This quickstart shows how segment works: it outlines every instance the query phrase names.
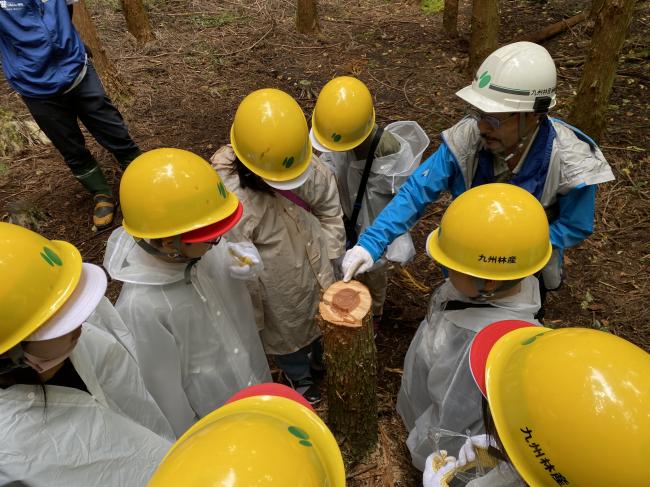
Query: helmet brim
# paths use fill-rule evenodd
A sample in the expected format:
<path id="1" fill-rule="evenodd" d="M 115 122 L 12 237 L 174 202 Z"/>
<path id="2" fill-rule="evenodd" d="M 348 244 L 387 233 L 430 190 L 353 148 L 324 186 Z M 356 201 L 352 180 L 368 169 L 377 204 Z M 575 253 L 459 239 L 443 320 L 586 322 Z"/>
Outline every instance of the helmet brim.
<path id="1" fill-rule="evenodd" d="M 316 139 L 319 143 L 319 145 L 328 148 L 328 152 L 343 152 L 354 149 L 364 142 L 372 132 L 375 126 L 376 118 L 375 111 L 373 107 L 372 115 L 372 119 L 368 129 L 362 136 L 357 139 L 350 142 L 341 143 L 331 142 L 322 142 L 328 140 L 323 134 L 319 132 L 317 125 L 315 122 L 315 114 L 312 115 L 312 125 L 310 133 L 310 138 L 311 140 Z M 313 130 L 313 139 L 311 137 L 311 133 Z"/>
<path id="2" fill-rule="evenodd" d="M 283 384 L 275 383 L 263 383 L 250 386 L 243 389 L 236 393 L 227 400 L 224 405 L 226 405 L 236 401 L 250 397 L 264 396 L 283 397 L 299 403 L 315 413 L 315 411 L 311 404 L 300 394 L 295 390 Z"/>
<path id="3" fill-rule="evenodd" d="M 105 293 L 107 286 L 107 278 L 102 268 L 93 264 L 83 263 L 80 279 L 71 295 L 59 309 L 41 326 L 24 340 L 29 341 L 43 341 L 60 337 L 78 328 L 94 311 Z"/>
<path id="4" fill-rule="evenodd" d="M 530 276 L 541 270 L 546 265 L 550 258 L 552 253 L 552 245 L 549 240 L 545 256 L 541 260 L 534 265 L 520 269 L 515 272 L 491 272 L 487 269 L 482 271 L 457 261 L 457 260 L 450 258 L 440 246 L 438 237 L 440 232 L 440 227 L 432 232 L 427 238 L 426 245 L 427 254 L 433 259 L 445 267 L 464 274 L 483 279 L 500 281 L 520 279 Z"/>
<path id="5" fill-rule="evenodd" d="M 311 127 L 309 134 L 310 139 L 312 146 L 312 148 L 322 153 L 336 152 L 334 150 L 322 145 L 316 136 L 313 127 Z"/>
<path id="6" fill-rule="evenodd" d="M 205 242 L 210 241 L 226 233 L 238 223 L 243 214 L 243 206 L 241 202 L 238 202 L 238 205 L 233 213 L 224 219 L 203 227 L 185 233 L 181 235 L 181 241 L 188 244 Z"/>
<path id="7" fill-rule="evenodd" d="M 306 168 L 300 175 L 295 178 L 285 181 L 275 181 L 262 178 L 270 186 L 275 189 L 282 190 L 289 190 L 297 188 L 303 185 L 309 178 L 313 172 L 313 168 L 311 162 Z"/>
<path id="8" fill-rule="evenodd" d="M 485 381 L 485 373 L 488 356 L 494 345 L 499 339 L 508 333 L 516 329 L 528 327 L 533 327 L 538 325 L 522 320 L 501 320 L 493 323 L 480 330 L 473 340 L 470 348 L 469 359 L 470 370 L 474 380 L 484 397 L 487 397 Z"/>
<path id="9" fill-rule="evenodd" d="M 515 109 L 512 107 L 495 101 L 486 97 L 477 94 L 472 85 L 468 85 L 455 93 L 461 99 L 485 113 L 499 113 L 522 112 L 533 111 L 526 109 Z"/>

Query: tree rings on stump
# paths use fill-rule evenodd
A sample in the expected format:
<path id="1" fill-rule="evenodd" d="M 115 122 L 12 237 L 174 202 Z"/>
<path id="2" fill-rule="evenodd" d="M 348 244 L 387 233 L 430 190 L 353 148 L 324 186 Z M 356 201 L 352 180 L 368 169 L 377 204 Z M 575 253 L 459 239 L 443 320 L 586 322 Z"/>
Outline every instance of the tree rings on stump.
<path id="1" fill-rule="evenodd" d="M 320 314 L 323 320 L 335 325 L 352 327 L 361 327 L 364 317 L 370 312 L 372 301 L 369 291 L 364 285 L 357 281 L 351 281 L 347 283 L 340 281 L 335 283 L 326 290 L 320 303 L 319 308 Z"/>

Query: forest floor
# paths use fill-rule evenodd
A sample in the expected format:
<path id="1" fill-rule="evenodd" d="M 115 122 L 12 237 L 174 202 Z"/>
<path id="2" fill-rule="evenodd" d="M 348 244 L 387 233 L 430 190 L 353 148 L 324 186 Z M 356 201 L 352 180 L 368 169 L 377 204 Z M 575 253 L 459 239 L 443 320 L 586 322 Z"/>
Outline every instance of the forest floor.
<path id="1" fill-rule="evenodd" d="M 94 0 L 89 4 L 106 50 L 133 95 L 120 105 L 134 138 L 144 150 L 167 146 L 189 149 L 205 157 L 228 140 L 229 127 L 239 101 L 252 90 L 264 87 L 279 87 L 294 96 L 310 116 L 320 87 L 335 75 L 352 74 L 367 83 L 375 98 L 378 123 L 383 124 L 398 120 L 417 120 L 433 140 L 424 158 L 438 148 L 440 132 L 461 118 L 467 107 L 453 94 L 471 80 L 466 71 L 470 2 L 461 2 L 459 21 L 460 39 L 447 39 L 442 29 L 442 15 L 423 13 L 418 1 L 356 0 L 319 0 L 321 35 L 308 36 L 295 33 L 295 2 L 287 0 L 148 0 L 150 19 L 158 39 L 141 48 L 128 33 L 117 0 Z M 595 233 L 583 244 L 566 252 L 567 277 L 562 289 L 549 295 L 546 318 L 547 326 L 582 326 L 608 330 L 650 351 L 650 124 L 650 72 L 647 56 L 650 16 L 649 2 L 638 3 L 610 101 L 607 130 L 600 143 L 617 179 L 599 189 Z M 400 381 L 405 352 L 425 312 L 431 291 L 443 281 L 440 270 L 422 251 L 426 236 L 436 225 L 449 200 L 445 198 L 432 206 L 412 231 L 418 252 L 414 261 L 391 278 L 384 320 L 377 339 L 380 416 L 380 447 L 365 463 L 348 468 L 350 486 L 417 486 L 418 474 L 412 467 L 404 442 L 407 435 L 394 408 Z M 90 223 L 91 199 L 76 182 L 53 147 L 33 145 L 13 157 L 0 158 L 0 218 L 22 221 L 50 238 L 70 240 L 81 250 L 84 260 L 100 264 L 109 230 L 93 234 Z M 500 41 L 504 44 L 590 7 L 587 0 L 552 0 L 547 3 L 503 0 Z M 567 117 L 590 39 L 590 24 L 586 21 L 544 43 L 558 66 L 558 103 L 554 114 Z M 2 80 L 0 84 L 0 106 L 22 120 L 30 117 L 19 96 Z M 110 155 L 89 138 L 89 144 L 118 190 L 119 170 Z M 120 286 L 111 282 L 109 296 L 116 298 Z"/>

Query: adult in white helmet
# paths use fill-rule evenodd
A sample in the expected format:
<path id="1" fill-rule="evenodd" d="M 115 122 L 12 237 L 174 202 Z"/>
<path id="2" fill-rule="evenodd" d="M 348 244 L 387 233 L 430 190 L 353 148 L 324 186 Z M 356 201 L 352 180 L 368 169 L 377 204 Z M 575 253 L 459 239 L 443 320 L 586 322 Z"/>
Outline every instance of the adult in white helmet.
<path id="1" fill-rule="evenodd" d="M 455 93 L 471 105 L 468 115 L 452 127 L 442 132 L 442 142 L 437 151 L 418 168 L 373 223 L 360 237 L 357 245 L 348 251 L 342 263 L 345 281 L 368 270 L 394 239 L 409 229 L 424 212 L 428 204 L 437 200 L 442 190 L 447 190 L 455 197 L 474 186 L 495 182 L 506 182 L 526 189 L 542 203 L 549 219 L 551 239 L 554 251 L 550 261 L 542 271 L 541 290 L 556 289 L 562 282 L 562 257 L 564 249 L 578 244 L 592 234 L 597 184 L 613 180 L 613 173 L 596 143 L 578 129 L 548 115 L 549 110 L 556 105 L 556 69 L 550 54 L 541 46 L 528 42 L 517 42 L 502 47 L 489 55 L 479 68 L 471 85 Z"/>

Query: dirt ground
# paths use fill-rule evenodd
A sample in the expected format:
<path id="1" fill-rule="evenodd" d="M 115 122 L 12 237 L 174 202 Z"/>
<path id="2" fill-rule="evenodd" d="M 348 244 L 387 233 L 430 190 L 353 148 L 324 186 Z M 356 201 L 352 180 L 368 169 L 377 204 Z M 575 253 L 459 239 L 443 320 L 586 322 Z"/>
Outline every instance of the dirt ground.
<path id="1" fill-rule="evenodd" d="M 288 0 L 226 1 L 148 0 L 149 13 L 158 40 L 140 48 L 128 33 L 116 0 L 93 0 L 90 6 L 105 47 L 132 94 L 131 102 L 120 104 L 132 134 L 144 150 L 166 146 L 186 148 L 206 157 L 227 140 L 229 127 L 239 101 L 254 88 L 277 87 L 294 95 L 309 115 L 320 87 L 335 75 L 352 74 L 365 81 L 375 96 L 378 122 L 382 124 L 398 120 L 417 120 L 433 140 L 425 158 L 437 148 L 439 132 L 461 118 L 466 107 L 453 93 L 470 81 L 465 71 L 471 4 L 461 1 L 460 39 L 447 39 L 442 30 L 442 16 L 423 13 L 417 1 L 354 0 L 320 0 L 320 36 L 302 36 L 294 31 L 294 2 Z M 599 189 L 595 232 L 589 240 L 566 253 L 567 280 L 560 290 L 549 295 L 546 323 L 551 326 L 583 326 L 609 330 L 650 351 L 650 261 L 649 110 L 650 72 L 647 57 L 650 11 L 649 2 L 639 2 L 624 51 L 627 56 L 615 80 L 606 135 L 599 141 L 617 177 Z M 419 475 L 412 467 L 404 444 L 406 433 L 394 408 L 405 352 L 426 308 L 430 293 L 441 281 L 441 273 L 423 252 L 424 237 L 436 226 L 449 199 L 435 203 L 412 231 L 419 254 L 406 270 L 396 272 L 390 284 L 384 322 L 377 340 L 379 357 L 380 447 L 366 463 L 348 468 L 349 486 L 413 486 Z M 0 217 L 28 223 L 50 238 L 69 240 L 79 247 L 85 260 L 101 264 L 107 232 L 93 233 L 90 229 L 90 197 L 84 193 L 52 146 L 31 146 L 12 158 L 0 158 Z M 588 8 L 586 0 L 552 0 L 546 3 L 502 0 L 501 43 L 507 42 Z M 566 118 L 579 80 L 591 24 L 585 22 L 544 43 L 558 65 L 558 104 L 554 114 Z M 18 95 L 0 81 L 0 106 L 25 120 L 30 117 Z M 117 187 L 120 174 L 110 156 L 93 141 L 89 143 Z M 109 296 L 116 297 L 120 287 L 112 282 Z"/>

